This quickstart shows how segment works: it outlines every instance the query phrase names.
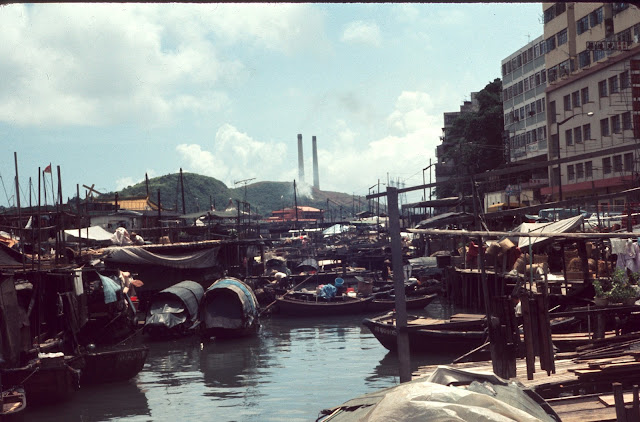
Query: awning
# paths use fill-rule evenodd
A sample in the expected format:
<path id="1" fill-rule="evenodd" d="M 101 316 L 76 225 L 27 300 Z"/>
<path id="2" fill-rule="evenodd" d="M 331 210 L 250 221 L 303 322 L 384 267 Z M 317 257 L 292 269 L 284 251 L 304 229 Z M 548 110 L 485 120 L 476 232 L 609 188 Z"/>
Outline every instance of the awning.
<path id="1" fill-rule="evenodd" d="M 579 227 L 583 220 L 582 214 L 577 216 L 551 223 L 523 223 L 514 229 L 514 232 L 533 233 L 564 233 L 569 232 Z M 546 237 L 523 237 L 519 237 L 518 243 L 518 247 L 522 249 L 527 248 L 531 245 L 537 245 L 550 239 Z"/>

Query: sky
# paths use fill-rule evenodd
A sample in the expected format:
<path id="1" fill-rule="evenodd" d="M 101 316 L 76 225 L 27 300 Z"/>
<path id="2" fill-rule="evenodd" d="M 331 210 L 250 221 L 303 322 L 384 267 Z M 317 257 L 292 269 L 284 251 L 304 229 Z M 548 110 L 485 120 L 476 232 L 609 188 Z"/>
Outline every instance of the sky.
<path id="1" fill-rule="evenodd" d="M 431 176 L 422 169 L 436 162 L 435 150 L 442 132 L 443 112 L 458 111 L 461 103 L 500 75 L 500 61 L 543 33 L 541 3 L 376 3 L 109 4 L 39 3 L 0 5 L 0 139 L 5 150 L 0 156 L 0 205 L 15 205 L 16 160 L 22 206 L 28 205 L 31 180 L 31 200 L 37 205 L 38 171 L 51 163 L 56 187 L 59 167 L 63 198 L 86 195 L 85 184 L 101 192 L 115 191 L 151 178 L 183 171 L 214 177 L 232 188 L 259 181 L 296 181 L 303 194 L 313 182 L 311 136 L 317 137 L 320 189 L 365 196 L 373 185 L 418 186 Z M 297 134 L 303 137 L 305 180 L 299 180 Z M 405 201 L 421 200 L 422 190 L 406 195 Z M 51 179 L 47 173 L 45 184 L 51 192 Z"/>

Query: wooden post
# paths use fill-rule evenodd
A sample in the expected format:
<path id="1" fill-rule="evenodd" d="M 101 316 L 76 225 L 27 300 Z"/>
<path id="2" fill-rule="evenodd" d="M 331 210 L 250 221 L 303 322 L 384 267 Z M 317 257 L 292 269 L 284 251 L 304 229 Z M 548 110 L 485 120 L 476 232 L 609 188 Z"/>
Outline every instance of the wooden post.
<path id="1" fill-rule="evenodd" d="M 402 257 L 402 248 L 399 223 L 398 200 L 397 188 L 393 187 L 387 186 L 387 198 L 389 221 L 389 231 L 391 239 L 393 275 L 396 313 L 396 325 L 398 349 L 398 353 L 400 368 L 400 382 L 407 382 L 411 380 L 410 356 L 409 343 L 407 328 L 407 322 L 408 318 L 406 309 L 405 290 Z"/>
<path id="2" fill-rule="evenodd" d="M 534 331 L 532 321 L 532 316 L 530 306 L 530 302 L 527 294 L 523 294 L 519 296 L 521 305 L 523 321 L 524 336 L 526 356 L 527 379 L 533 380 L 533 375 L 535 372 L 535 360 L 534 337 Z"/>
<path id="3" fill-rule="evenodd" d="M 612 385 L 613 387 L 613 391 L 615 403 L 616 414 L 616 418 L 617 422 L 627 422 L 627 418 L 626 409 L 624 402 L 624 400 L 622 384 L 618 382 L 614 382 Z"/>

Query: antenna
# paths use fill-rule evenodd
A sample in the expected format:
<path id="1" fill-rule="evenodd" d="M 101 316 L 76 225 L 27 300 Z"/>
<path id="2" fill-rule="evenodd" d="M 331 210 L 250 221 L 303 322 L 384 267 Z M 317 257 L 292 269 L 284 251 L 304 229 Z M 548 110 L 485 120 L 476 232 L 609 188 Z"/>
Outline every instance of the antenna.
<path id="1" fill-rule="evenodd" d="M 234 181 L 234 185 L 237 185 L 242 183 L 244 186 L 244 202 L 246 202 L 247 198 L 247 189 L 246 187 L 248 182 L 257 179 L 255 178 L 251 178 L 242 180 L 236 181 Z"/>

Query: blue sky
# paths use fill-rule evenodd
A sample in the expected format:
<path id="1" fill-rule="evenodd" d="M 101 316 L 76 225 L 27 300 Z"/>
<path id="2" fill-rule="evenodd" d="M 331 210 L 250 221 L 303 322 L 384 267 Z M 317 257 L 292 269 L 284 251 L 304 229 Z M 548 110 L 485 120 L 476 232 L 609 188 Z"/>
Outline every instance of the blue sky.
<path id="1" fill-rule="evenodd" d="M 312 183 L 311 136 L 318 137 L 320 188 L 326 190 L 366 195 L 370 186 L 389 179 L 410 186 L 422 184 L 422 169 L 435 159 L 445 111 L 456 111 L 464 100 L 500 75 L 500 60 L 543 33 L 541 3 L 333 4 L 62 4 L 12 4 L 0 8 L 0 75 L 0 137 L 5 148 L 0 157 L 0 174 L 4 188 L 0 193 L 0 205 L 14 204 L 14 151 L 17 155 L 23 206 L 30 176 L 36 189 L 38 169 L 52 162 L 57 183 L 56 167 L 60 165 L 64 198 L 75 196 L 77 185 L 94 185 L 100 192 L 113 191 L 143 181 L 147 172 L 150 178 L 184 170 L 214 177 L 233 187 L 236 181 L 254 178 L 258 181 L 292 181 L 297 178 L 297 133 L 303 134 L 306 181 Z M 421 190 L 405 200 L 420 200 Z"/>

